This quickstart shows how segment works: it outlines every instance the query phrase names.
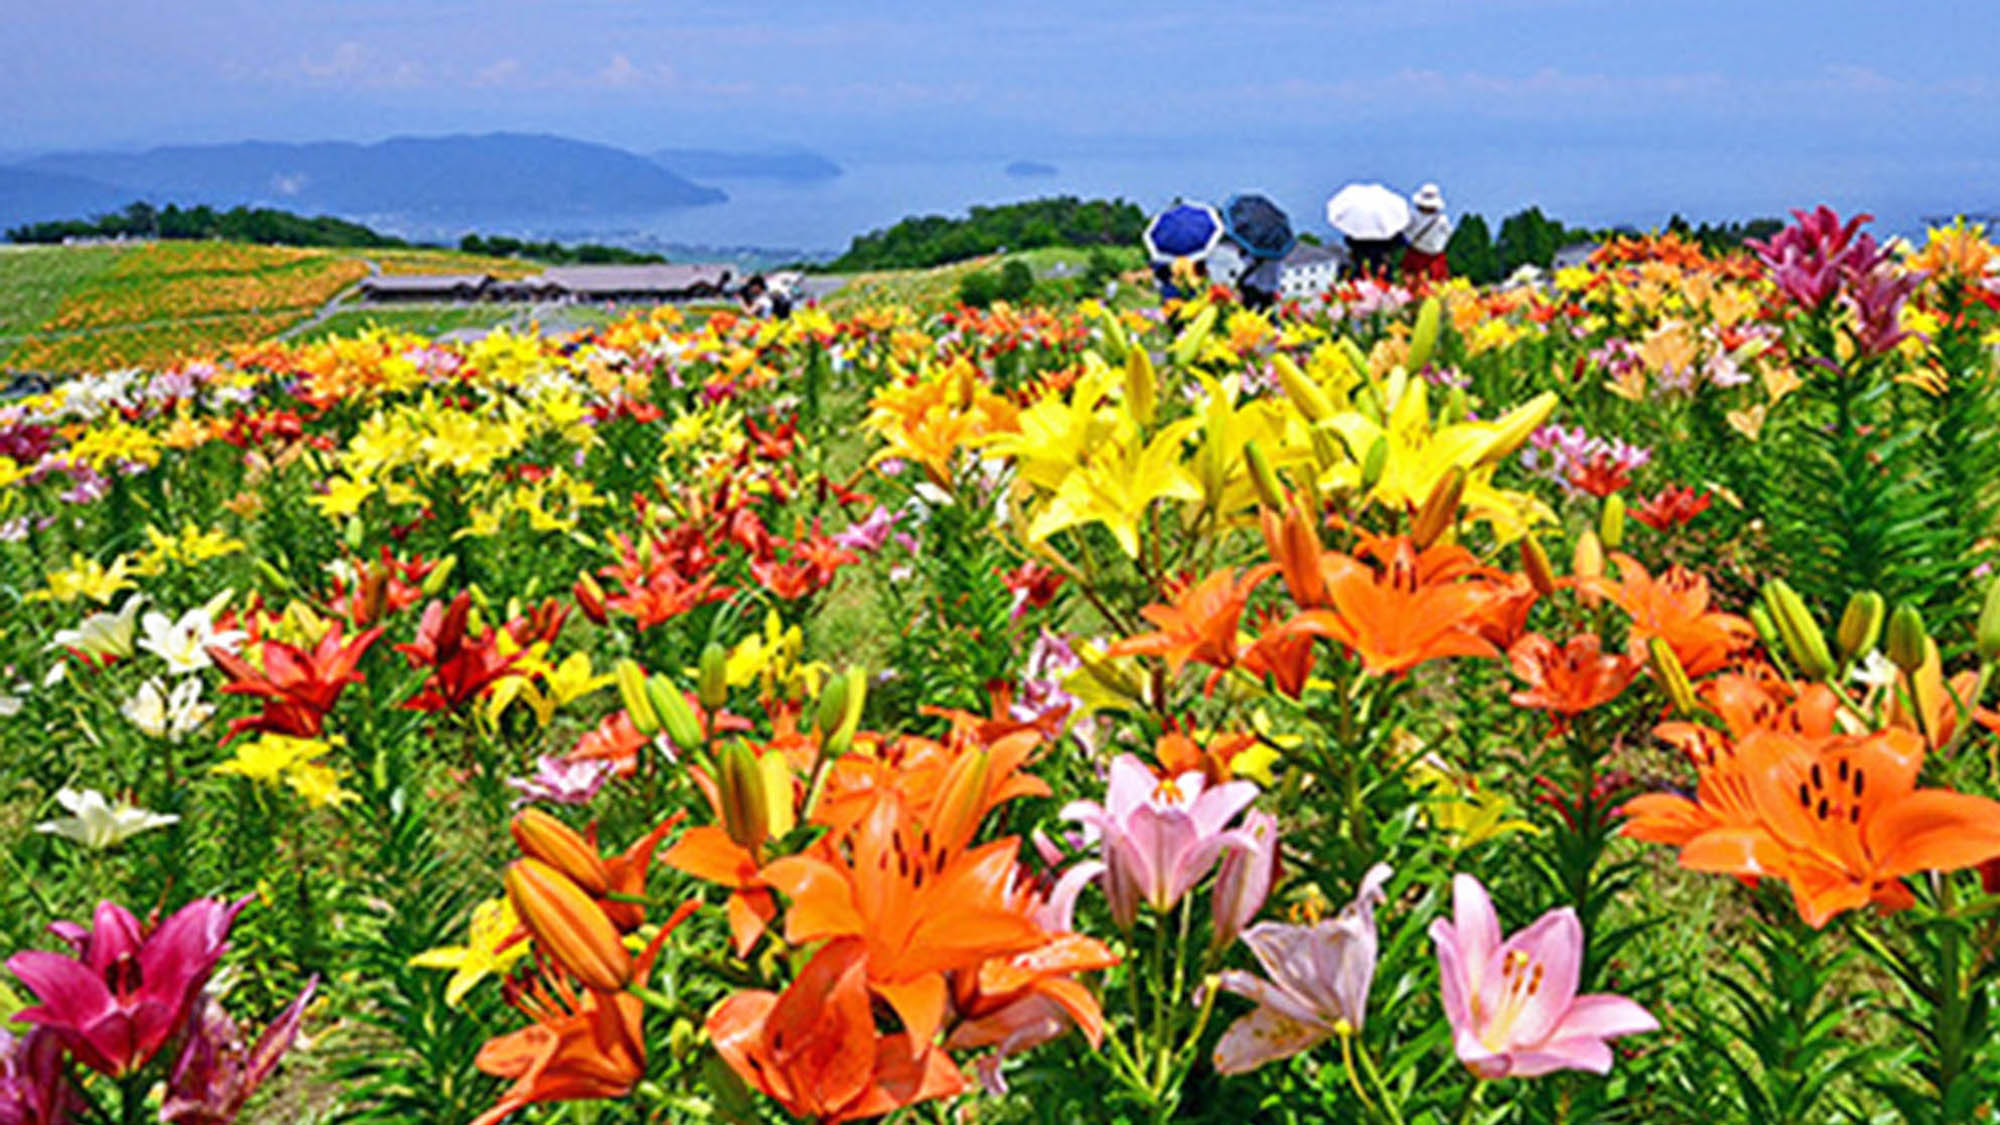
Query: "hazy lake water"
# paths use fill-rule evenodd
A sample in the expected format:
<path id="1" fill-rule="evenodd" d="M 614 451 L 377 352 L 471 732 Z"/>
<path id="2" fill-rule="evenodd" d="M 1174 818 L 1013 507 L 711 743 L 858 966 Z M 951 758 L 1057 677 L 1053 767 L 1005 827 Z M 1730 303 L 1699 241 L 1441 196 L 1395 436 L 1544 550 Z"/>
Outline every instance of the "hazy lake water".
<path id="1" fill-rule="evenodd" d="M 844 161 L 844 176 L 807 183 L 742 180 L 713 181 L 731 195 L 726 203 L 651 214 L 517 224 L 520 233 L 658 244 L 777 247 L 813 251 L 840 251 L 852 237 L 916 214 L 962 214 L 969 205 L 1001 203 L 1061 194 L 1130 199 L 1150 211 L 1183 196 L 1221 202 L 1234 191 L 1262 190 L 1288 209 L 1299 229 L 1328 234 L 1322 207 L 1327 196 L 1348 180 L 1379 180 L 1408 193 L 1427 179 L 1441 184 L 1453 215 L 1479 210 L 1491 220 L 1534 202 L 1551 216 L 1578 225 L 1660 226 L 1676 210 L 1695 220 L 1780 215 L 1785 208 L 1827 202 L 1844 212 L 1871 209 L 1887 232 L 1911 232 L 1922 215 L 1956 207 L 2000 206 L 1991 168 L 1982 163 L 1956 182 L 1873 154 L 1828 153 L 1778 164 L 1752 152 L 1638 144 L 1550 152 L 1492 146 L 1436 151 L 1385 147 L 1367 155 L 1293 147 L 1256 151 L 1129 157 L 1114 156 L 1038 157 L 1057 167 L 1054 175 L 1019 177 L 1004 173 L 1006 161 L 930 160 Z"/>

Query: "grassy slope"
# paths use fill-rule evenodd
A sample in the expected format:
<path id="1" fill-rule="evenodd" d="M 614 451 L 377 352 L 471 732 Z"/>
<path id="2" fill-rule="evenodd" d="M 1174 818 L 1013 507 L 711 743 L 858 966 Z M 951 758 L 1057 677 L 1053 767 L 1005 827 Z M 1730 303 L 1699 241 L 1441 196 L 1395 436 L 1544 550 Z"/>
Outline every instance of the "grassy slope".
<path id="1" fill-rule="evenodd" d="M 516 278 L 539 270 L 538 264 L 431 249 L 393 250 L 302 249 L 207 242 L 173 242 L 117 246 L 0 248 L 0 363 L 12 368 L 64 371 L 167 364 L 178 359 L 213 355 L 231 346 L 252 343 L 298 325 L 377 266 L 385 273 L 481 272 Z M 484 321 L 430 311 L 424 318 L 401 317 L 396 326 L 432 332 Z"/>
<path id="2" fill-rule="evenodd" d="M 868 271 L 848 276 L 847 283 L 824 301 L 824 307 L 837 316 L 872 305 L 903 304 L 926 310 L 944 307 L 954 302 L 959 281 L 969 274 L 983 270 L 998 270 L 1011 260 L 1023 260 L 1039 278 L 1060 263 L 1081 271 L 1088 259 L 1089 251 L 1069 248 L 1045 248 L 1004 255 L 990 255 L 928 269 L 914 270 Z M 1121 271 L 1143 265 L 1142 252 L 1135 248 L 1106 248 Z"/>
<path id="3" fill-rule="evenodd" d="M 208 356 L 294 328 L 366 274 L 370 262 L 389 274 L 478 272 L 517 278 L 540 270 L 537 263 L 432 249 L 388 250 L 300 249 L 200 242 L 78 247 L 0 247 L 0 364 L 10 368 L 64 371 L 169 364 L 179 359 Z M 952 304 L 962 277 L 1022 259 L 1040 278 L 1059 263 L 1081 270 L 1089 255 L 1083 250 L 1052 248 L 981 258 L 925 270 L 877 271 L 854 275 L 824 303 L 836 315 L 887 302 L 934 310 Z M 342 308 L 304 333 L 309 339 L 357 331 L 373 323 L 427 335 L 514 320 L 518 309 L 438 306 L 386 309 Z M 1111 251 L 1122 269 L 1141 264 L 1136 248 Z M 595 322 L 595 310 L 577 308 L 564 311 L 567 322 Z"/>

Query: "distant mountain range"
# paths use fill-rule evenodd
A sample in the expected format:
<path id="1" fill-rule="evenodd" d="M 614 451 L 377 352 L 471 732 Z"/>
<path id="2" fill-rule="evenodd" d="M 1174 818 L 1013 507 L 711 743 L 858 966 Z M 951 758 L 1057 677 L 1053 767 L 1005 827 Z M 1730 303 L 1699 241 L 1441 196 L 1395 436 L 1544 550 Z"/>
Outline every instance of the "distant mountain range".
<path id="1" fill-rule="evenodd" d="M 696 179 L 763 179 L 796 182 L 816 181 L 836 178 L 844 174 L 841 166 L 824 156 L 804 149 L 776 149 L 754 152 L 732 152 L 704 149 L 669 148 L 652 153 L 651 157 L 655 162 L 677 174 Z"/>
<path id="2" fill-rule="evenodd" d="M 46 154 L 0 168 L 0 224 L 91 216 L 141 198 L 161 204 L 258 205 L 422 228 L 495 220 L 577 221 L 602 216 L 628 216 L 724 202 L 728 194 L 699 180 L 736 178 L 823 179 L 842 174 L 839 166 L 819 154 L 797 149 L 742 153 L 674 148 L 647 157 L 611 146 L 548 135 L 497 133 L 477 136 L 398 137 L 372 144 L 247 142 L 162 147 L 138 152 L 86 151 Z"/>

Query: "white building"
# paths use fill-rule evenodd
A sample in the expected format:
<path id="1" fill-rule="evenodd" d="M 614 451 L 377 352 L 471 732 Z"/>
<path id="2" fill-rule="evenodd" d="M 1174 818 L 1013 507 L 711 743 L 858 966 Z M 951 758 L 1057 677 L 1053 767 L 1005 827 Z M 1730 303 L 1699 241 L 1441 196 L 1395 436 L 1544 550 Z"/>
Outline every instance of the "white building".
<path id="1" fill-rule="evenodd" d="M 1282 299 L 1299 300 L 1321 296 L 1335 285 L 1344 263 L 1344 257 L 1333 249 L 1301 242 L 1281 262 L 1280 282 Z"/>

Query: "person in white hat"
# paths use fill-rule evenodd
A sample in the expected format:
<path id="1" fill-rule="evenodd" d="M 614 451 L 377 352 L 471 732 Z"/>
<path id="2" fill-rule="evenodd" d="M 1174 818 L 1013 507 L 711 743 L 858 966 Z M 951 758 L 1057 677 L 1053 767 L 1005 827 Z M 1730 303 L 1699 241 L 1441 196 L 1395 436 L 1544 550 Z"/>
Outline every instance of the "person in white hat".
<path id="1" fill-rule="evenodd" d="M 1449 270 L 1446 252 L 1452 231 L 1451 223 L 1445 212 L 1445 201 L 1436 183 L 1424 183 L 1411 198 L 1413 212 L 1409 225 L 1404 232 L 1406 247 L 1401 265 L 1401 275 L 1407 281 L 1426 279 L 1440 282 L 1448 278 Z"/>

